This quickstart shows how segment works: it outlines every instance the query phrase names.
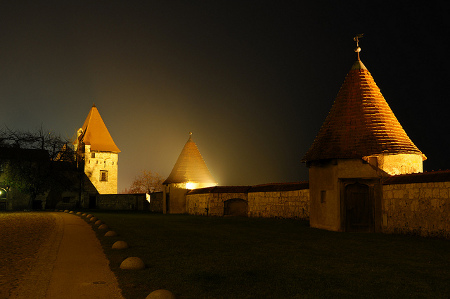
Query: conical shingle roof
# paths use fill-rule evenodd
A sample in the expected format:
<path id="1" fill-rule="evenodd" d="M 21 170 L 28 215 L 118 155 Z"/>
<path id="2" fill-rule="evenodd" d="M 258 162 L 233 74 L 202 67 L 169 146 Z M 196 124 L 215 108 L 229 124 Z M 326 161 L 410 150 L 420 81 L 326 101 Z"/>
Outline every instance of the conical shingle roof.
<path id="1" fill-rule="evenodd" d="M 192 133 L 190 136 L 179 156 L 168 178 L 164 182 L 163 184 L 182 183 L 192 182 L 195 183 L 205 183 L 216 184 L 216 182 L 209 171 L 203 158 L 200 153 L 196 144 L 192 139 Z"/>
<path id="2" fill-rule="evenodd" d="M 362 62 L 358 59 L 353 65 L 346 77 L 331 109 L 311 147 L 301 161 L 308 162 L 329 159 L 349 159 L 381 154 L 419 154 L 425 160 L 426 158 L 410 139 L 400 124 L 381 93 L 372 76 Z"/>
<path id="3" fill-rule="evenodd" d="M 82 133 L 77 139 L 87 145 L 91 145 L 91 151 L 95 151 L 114 152 L 119 153 L 120 151 L 114 142 L 107 128 L 100 115 L 98 110 L 95 105 L 93 105 L 82 127 Z"/>

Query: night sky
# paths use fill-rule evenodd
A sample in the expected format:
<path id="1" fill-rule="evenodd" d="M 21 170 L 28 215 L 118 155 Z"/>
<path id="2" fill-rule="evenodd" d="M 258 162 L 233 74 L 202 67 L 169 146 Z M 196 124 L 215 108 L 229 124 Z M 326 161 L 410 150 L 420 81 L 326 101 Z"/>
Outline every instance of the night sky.
<path id="1" fill-rule="evenodd" d="M 411 139 L 428 158 L 424 165 L 425 170 L 450 169 L 449 102 L 449 52 L 450 20 L 446 2 L 422 1 L 398 1 L 386 6 L 380 1 L 122 1 L 0 1 L 0 124 L 12 129 L 33 130 L 42 127 L 71 139 L 83 123 L 94 102 L 121 152 L 119 156 L 119 192 L 129 186 L 134 176 L 142 170 L 157 171 L 166 179 L 191 132 L 209 169 L 220 185 L 246 185 L 307 180 L 307 168 L 300 161 L 311 145 L 356 57 L 353 36 L 363 32 L 361 59 L 373 76 L 390 106 Z"/>

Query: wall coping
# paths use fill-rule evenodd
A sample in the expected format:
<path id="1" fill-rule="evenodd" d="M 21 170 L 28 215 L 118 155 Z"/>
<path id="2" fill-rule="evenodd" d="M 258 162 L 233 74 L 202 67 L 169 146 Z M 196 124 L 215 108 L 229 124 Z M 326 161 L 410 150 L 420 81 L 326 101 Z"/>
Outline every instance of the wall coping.
<path id="1" fill-rule="evenodd" d="M 408 174 L 396 175 L 390 177 L 383 181 L 383 185 L 404 184 L 418 183 L 439 182 L 450 182 L 450 170 L 441 170 L 439 171 L 434 171 L 419 173 Z"/>
<path id="2" fill-rule="evenodd" d="M 269 192 L 292 191 L 309 189 L 309 182 L 306 181 L 302 182 L 278 183 L 273 183 L 265 184 L 250 186 L 218 186 L 196 189 L 191 190 L 187 192 L 187 195 L 199 194 L 214 193 L 240 193 L 263 192 Z"/>
<path id="3" fill-rule="evenodd" d="M 300 182 L 278 183 L 274 183 L 264 184 L 252 186 L 249 192 L 270 192 L 289 191 L 293 191 L 300 190 L 309 189 L 309 182 L 307 181 L 302 181 L 304 182 Z"/>

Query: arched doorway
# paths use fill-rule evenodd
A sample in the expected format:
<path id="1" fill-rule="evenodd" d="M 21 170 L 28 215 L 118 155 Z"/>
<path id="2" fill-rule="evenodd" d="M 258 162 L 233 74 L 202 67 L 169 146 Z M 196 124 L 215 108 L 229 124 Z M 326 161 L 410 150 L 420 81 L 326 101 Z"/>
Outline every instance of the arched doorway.
<path id="1" fill-rule="evenodd" d="M 373 215 L 373 196 L 369 186 L 365 184 L 358 183 L 354 183 L 345 186 L 344 200 L 345 206 L 344 208 L 345 212 L 345 230 L 348 232 L 368 232 L 373 231 L 374 226 Z"/>
<path id="2" fill-rule="evenodd" d="M 235 198 L 227 200 L 224 203 L 224 216 L 243 216 L 247 217 L 248 215 L 248 202 L 245 200 L 238 198 Z"/>

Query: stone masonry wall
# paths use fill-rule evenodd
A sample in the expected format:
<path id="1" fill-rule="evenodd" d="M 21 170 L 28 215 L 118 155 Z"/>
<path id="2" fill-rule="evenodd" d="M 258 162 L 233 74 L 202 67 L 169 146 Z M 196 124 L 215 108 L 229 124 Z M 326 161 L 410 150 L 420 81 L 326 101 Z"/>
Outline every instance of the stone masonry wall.
<path id="1" fill-rule="evenodd" d="M 187 203 L 186 204 L 187 213 L 193 215 L 207 215 L 208 211 L 209 203 L 208 205 L 211 194 L 210 193 L 207 193 L 203 194 L 199 194 L 187 195 L 186 198 Z"/>
<path id="2" fill-rule="evenodd" d="M 309 188 L 303 190 L 268 192 L 230 193 L 211 193 L 189 194 L 186 197 L 187 204 L 186 204 L 188 214 L 197 215 L 224 216 L 224 202 L 230 199 L 239 198 L 248 202 L 248 216 L 253 217 L 271 217 L 290 218 L 309 219 Z"/>
<path id="3" fill-rule="evenodd" d="M 201 194 L 192 194 L 186 196 L 187 206 L 187 214 L 199 215 L 222 216 L 224 215 L 224 202 L 230 199 L 239 198 L 247 201 L 249 196 L 245 193 L 203 193 Z"/>
<path id="4" fill-rule="evenodd" d="M 412 234 L 424 236 L 433 236 L 450 238 L 450 170 L 440 172 L 433 172 L 393 176 L 386 180 L 382 187 L 381 210 L 381 218 L 382 232 L 387 233 Z M 248 217 L 271 217 L 309 219 L 310 211 L 310 192 L 308 188 L 298 188 L 300 190 L 260 190 L 252 186 L 247 192 L 240 193 L 226 192 L 216 192 L 212 189 L 186 195 L 187 214 L 223 216 L 224 210 L 224 202 L 229 199 L 240 198 L 248 202 Z"/>
<path id="5" fill-rule="evenodd" d="M 383 185 L 382 212 L 382 228 L 383 232 L 391 233 L 416 234 L 423 236 L 436 236 L 450 238 L 450 182 L 425 182 L 421 183 L 397 184 Z"/>
<path id="6" fill-rule="evenodd" d="M 117 194 L 118 174 L 118 154 L 110 152 L 90 152 L 90 146 L 86 144 L 85 149 L 85 173 L 89 179 L 95 187 L 99 194 Z M 102 171 L 107 171 L 106 180 L 102 181 L 101 174 Z"/>
<path id="7" fill-rule="evenodd" d="M 149 209 L 149 204 L 146 198 L 146 194 L 98 194 L 97 197 L 97 208 L 104 210 L 138 210 L 143 211 Z"/>
<path id="8" fill-rule="evenodd" d="M 309 189 L 302 190 L 287 191 L 273 192 L 250 192 L 248 195 L 249 211 L 248 213 L 250 217 L 271 217 L 288 218 L 309 219 Z"/>

